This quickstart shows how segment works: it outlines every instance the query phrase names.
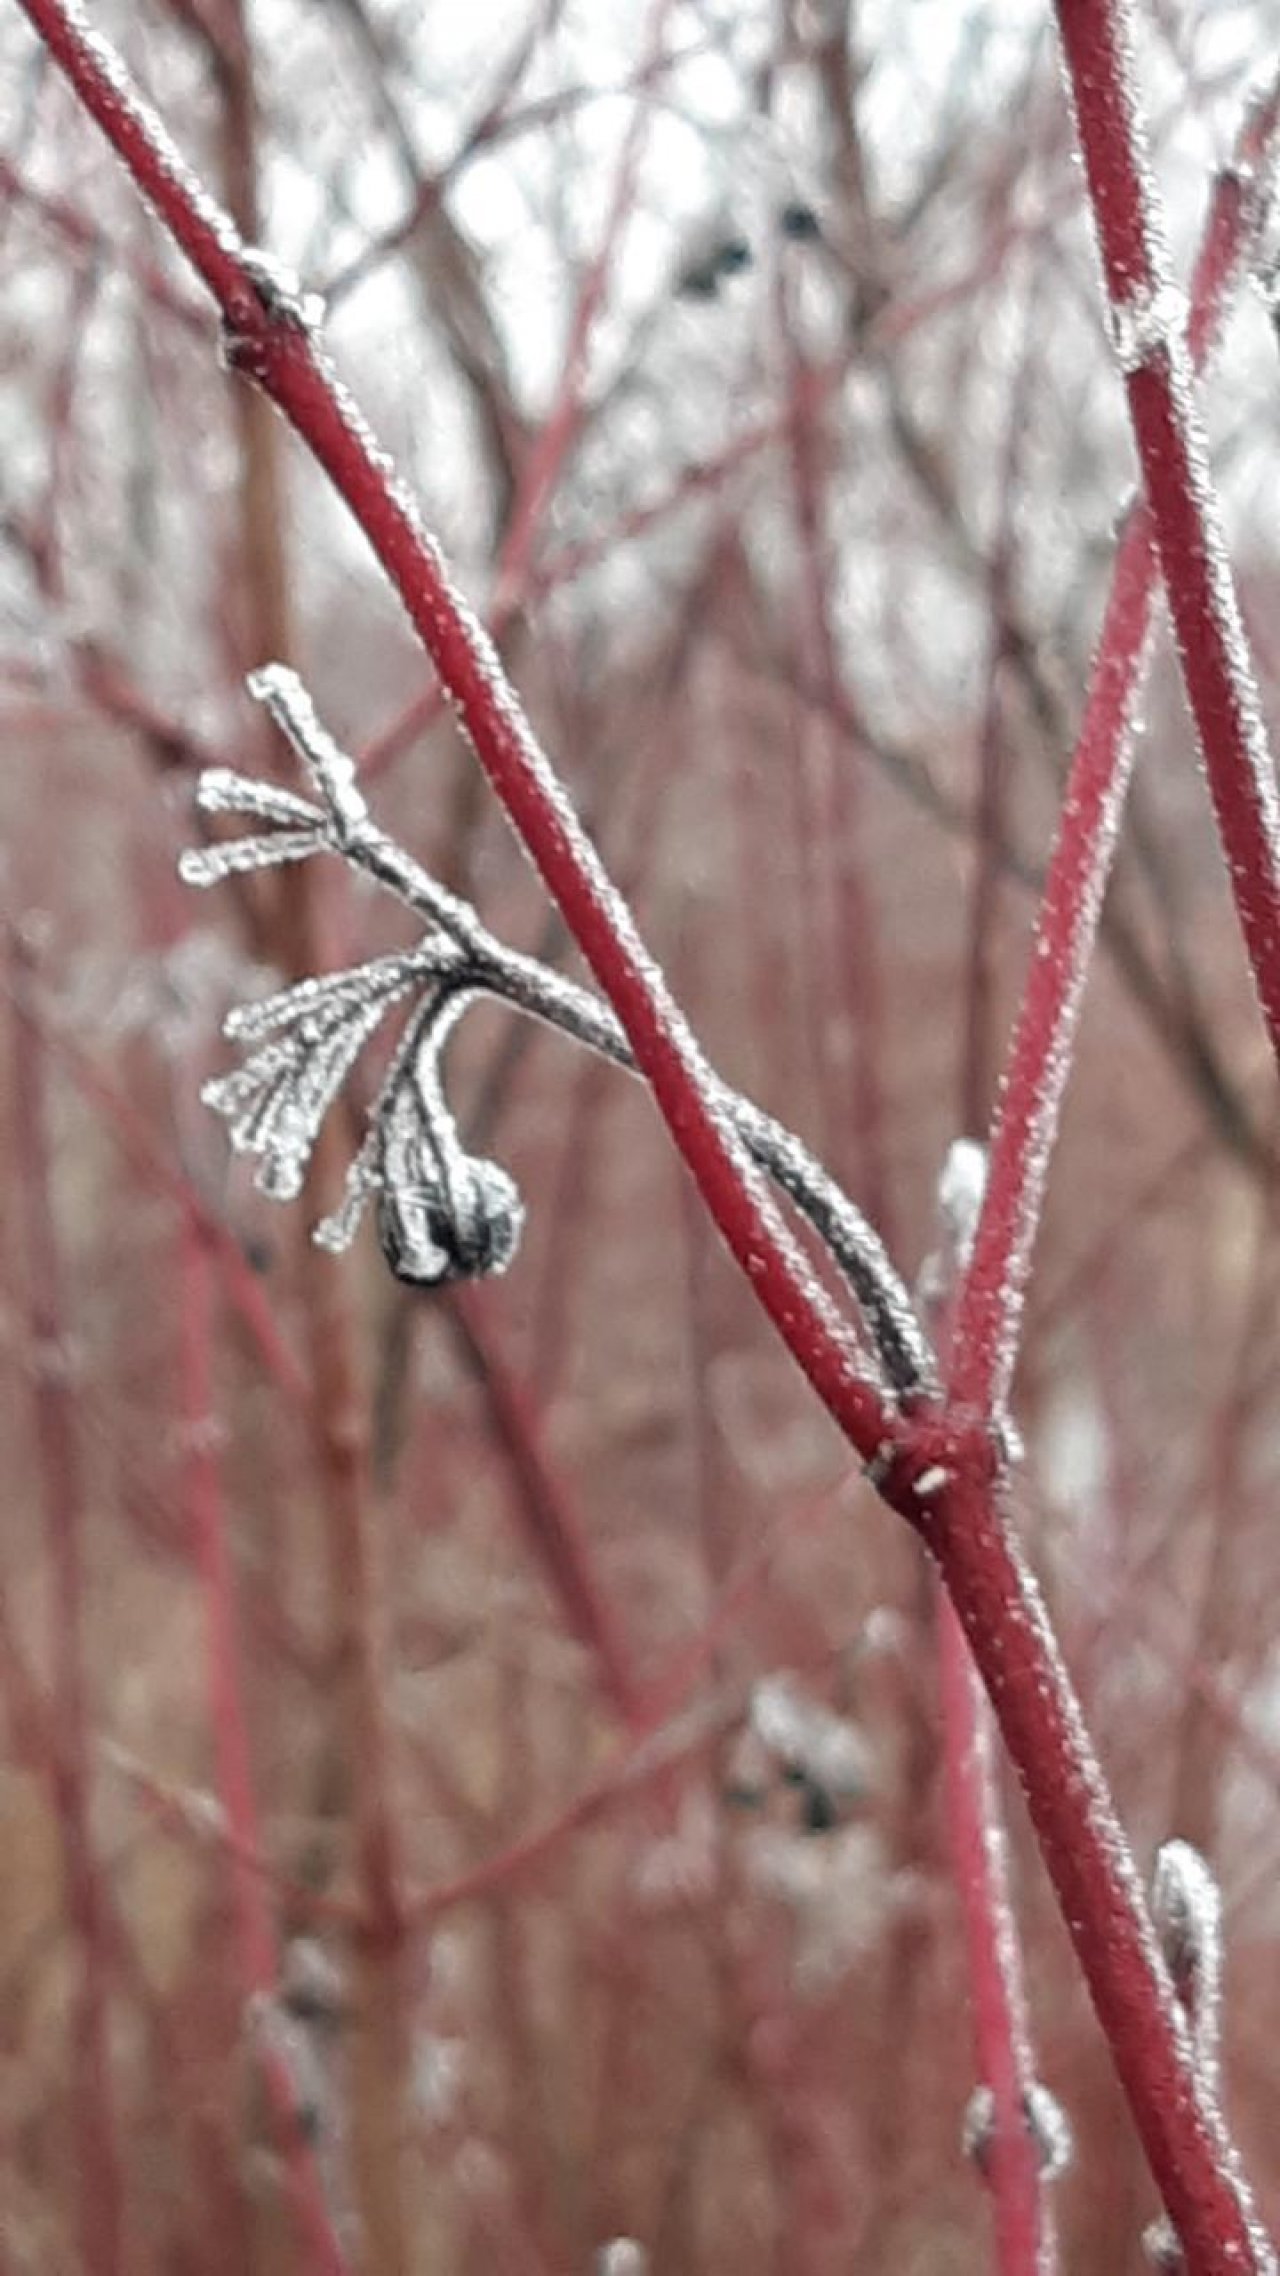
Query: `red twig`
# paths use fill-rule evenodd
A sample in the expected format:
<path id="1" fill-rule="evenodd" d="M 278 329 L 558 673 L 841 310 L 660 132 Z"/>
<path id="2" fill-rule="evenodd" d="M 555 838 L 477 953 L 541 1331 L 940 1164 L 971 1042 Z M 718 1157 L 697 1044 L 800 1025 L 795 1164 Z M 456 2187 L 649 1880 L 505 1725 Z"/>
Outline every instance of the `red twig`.
<path id="1" fill-rule="evenodd" d="M 1114 345 L 1121 365 L 1186 689 L 1197 726 L 1233 892 L 1257 989 L 1274 1048 L 1280 1055 L 1280 801 L 1247 638 L 1239 608 L 1196 390 L 1192 356 L 1173 283 L 1135 83 L 1129 0 L 1057 0 L 1057 14 L 1105 277 Z M 1241 204 L 1250 202 L 1247 166 L 1235 188 Z"/>
<path id="2" fill-rule="evenodd" d="M 1006 1068 L 985 1200 L 969 1270 L 958 1300 L 954 1336 L 956 1397 L 987 1412 L 1000 1410 L 1009 1388 L 1030 1257 L 1071 1058 L 1075 1029 L 1133 757 L 1135 710 L 1148 649 L 1157 561 L 1154 516 L 1141 507 L 1133 513 L 1121 544 L 1037 924 L 1028 973 Z M 1232 284 L 1258 235 L 1267 199 L 1254 179 L 1267 162 L 1280 120 L 1280 78 L 1246 118 L 1235 165 L 1218 182 L 1197 266 L 1188 340 L 1197 367 L 1213 350 Z"/>
<path id="3" fill-rule="evenodd" d="M 1024 1784 L 1044 1855 L 1160 2188 L 1196 2276 L 1273 2268 L 1220 2116 L 1198 2079 L 1184 2024 L 1153 1942 L 1141 1890 L 1037 1594 L 1006 1525 L 997 1483 L 1001 1457 L 986 1431 L 967 1421 L 917 1417 L 908 1428 L 860 1367 L 844 1325 L 816 1289 L 776 1208 L 717 1114 L 703 1059 L 534 737 L 486 642 L 367 426 L 318 348 L 300 307 L 256 276 L 239 240 L 130 87 L 117 57 L 88 27 L 75 0 L 20 0 L 20 4 L 221 306 L 231 362 L 268 393 L 298 431 L 360 523 L 425 643 L 492 784 L 624 1026 L 639 1065 L 722 1233 L 795 1358 L 853 1444 L 878 1465 L 882 1491 L 920 1529 L 940 1565 Z"/>
<path id="4" fill-rule="evenodd" d="M 953 1604 L 939 1591 L 937 1634 L 940 1716 L 943 1740 L 943 1783 L 951 1860 L 960 1900 L 974 2028 L 979 2109 L 970 2147 L 990 2191 L 1000 2276 L 1057 2276 L 1057 2232 L 1047 2197 L 1048 2174 L 1032 2112 L 1039 2082 L 1024 1984 L 1022 1950 L 1010 1879 L 1007 1842 L 990 1707 Z M 963 1163 L 953 1154 L 940 1185 L 939 1244 L 926 1272 L 922 1292 L 939 1351 L 953 1365 L 954 1284 L 971 1242 L 980 1194 L 963 1188 Z M 967 1089 L 975 1081 L 975 1036 L 971 1030 Z"/>

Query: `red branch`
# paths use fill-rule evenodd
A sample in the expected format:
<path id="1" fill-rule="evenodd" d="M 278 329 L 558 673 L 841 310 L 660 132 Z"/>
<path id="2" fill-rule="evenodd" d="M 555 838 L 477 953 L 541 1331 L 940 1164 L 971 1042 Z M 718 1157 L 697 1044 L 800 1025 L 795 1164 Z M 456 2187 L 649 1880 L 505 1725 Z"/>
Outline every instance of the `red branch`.
<path id="1" fill-rule="evenodd" d="M 1189 350 L 1172 281 L 1134 80 L 1129 0 L 1057 0 L 1057 13 L 1102 261 L 1116 351 L 1121 364 L 1187 695 L 1196 721 L 1237 911 L 1272 1044 L 1280 1056 L 1280 804 L 1251 655 L 1229 561 Z"/>
<path id="2" fill-rule="evenodd" d="M 18 0 L 86 105 L 221 305 L 230 361 L 276 401 L 349 506 L 415 624 L 496 792 L 620 1019 L 655 1098 L 719 1228 L 793 1355 L 855 1448 L 878 1463 L 882 1492 L 926 1537 L 962 1622 L 1024 1786 L 1045 1859 L 1154 2172 L 1194 2276 L 1231 2276 L 1273 2268 L 1218 2111 L 1206 2097 L 1175 1999 L 1153 1942 L 1141 1890 L 1044 1612 L 1006 1524 L 998 1489 L 999 1449 L 979 1425 L 920 1414 L 908 1424 L 863 1371 L 844 1323 L 816 1289 L 776 1206 L 718 1115 L 704 1060 L 535 739 L 495 657 L 385 457 L 292 303 L 257 282 L 240 241 L 131 88 L 117 56 L 89 29 L 75 0 Z"/>
<path id="3" fill-rule="evenodd" d="M 1006 1838 L 997 1781 L 991 1712 L 954 1610 L 944 1597 L 939 1606 L 939 1671 L 950 1848 L 963 1916 L 979 2081 L 990 2091 L 992 2119 L 984 2160 L 994 2216 L 997 2265 L 1003 2276 L 1052 2276 L 1057 2266 L 1056 2238 L 1041 2172 L 1037 2140 L 1027 2118 L 1037 2081 L 1023 1988 L 1021 1951 L 1009 1884 Z"/>
<path id="4" fill-rule="evenodd" d="M 954 1334 L 956 1398 L 988 1413 L 1000 1411 L 1008 1394 L 1030 1257 L 1069 1068 L 1076 1026 L 1134 751 L 1134 716 L 1148 650 L 1157 562 L 1155 517 L 1145 506 L 1136 510 L 1122 539 L 1044 891 L 1028 971 L 1004 1076 L 985 1199 L 970 1266 L 958 1302 Z M 1246 117 L 1234 165 L 1218 181 L 1196 268 L 1189 333 L 1189 350 L 1197 368 L 1204 367 L 1216 345 L 1232 286 L 1258 237 L 1268 203 L 1262 179 L 1280 123 L 1279 77 Z"/>

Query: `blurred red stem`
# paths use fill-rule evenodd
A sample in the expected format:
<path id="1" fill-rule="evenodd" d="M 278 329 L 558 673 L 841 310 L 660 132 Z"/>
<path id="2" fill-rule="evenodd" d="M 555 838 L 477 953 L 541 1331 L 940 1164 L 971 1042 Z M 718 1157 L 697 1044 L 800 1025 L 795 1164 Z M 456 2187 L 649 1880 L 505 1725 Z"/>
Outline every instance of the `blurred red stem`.
<path id="1" fill-rule="evenodd" d="M 497 1439 L 506 1457 L 516 1491 L 516 1506 L 535 1558 L 563 1608 L 571 1632 L 591 1651 L 607 1697 L 623 1721 L 634 1727 L 640 1719 L 640 1696 L 628 1653 L 609 1600 L 594 1576 L 587 1533 L 561 1478 L 548 1460 L 533 1403 L 506 1363 L 477 1303 L 459 1292 L 449 1307 L 449 1325 L 468 1367 L 487 1400 Z"/>
<path id="2" fill-rule="evenodd" d="M 50 1141 L 43 1051 L 38 1028 L 26 1008 L 32 961 L 23 945 L 11 938 L 9 951 L 12 982 L 11 1061 L 16 1160 L 22 1188 L 21 1220 L 26 1254 L 27 1320 L 32 1356 L 36 1432 L 46 1535 L 52 1572 L 52 1654 L 56 1743 L 51 1765 L 66 1872 L 66 1900 L 79 1949 L 79 1972 L 72 2003 L 74 2127 L 79 2178 L 80 2252 L 86 2276 L 124 2276 L 123 2197 L 113 2121 L 109 2026 L 110 1945 L 92 1840 L 89 1699 L 83 1656 L 84 1551 L 86 1512 L 70 1373 L 73 1355 L 63 1288 L 63 1269 L 50 1189 Z"/>
<path id="3" fill-rule="evenodd" d="M 229 1837 L 226 1848 L 245 2029 L 258 2025 L 258 2045 L 273 2125 L 285 2165 L 300 2232 L 306 2237 L 311 2267 L 327 2276 L 345 2276 L 346 2263 L 333 2231 L 316 2165 L 299 2121 L 296 2095 L 280 2052 L 271 2044 L 268 2013 L 277 1988 L 276 1946 L 261 1864 L 262 1843 L 256 1808 L 236 1630 L 233 1583 L 217 1450 L 212 1353 L 213 1285 L 207 1244 L 189 1216 L 182 1226 L 180 1257 L 180 1359 L 186 1451 L 187 1505 L 203 1592 L 208 1635 L 208 1683 L 217 1793 Z"/>

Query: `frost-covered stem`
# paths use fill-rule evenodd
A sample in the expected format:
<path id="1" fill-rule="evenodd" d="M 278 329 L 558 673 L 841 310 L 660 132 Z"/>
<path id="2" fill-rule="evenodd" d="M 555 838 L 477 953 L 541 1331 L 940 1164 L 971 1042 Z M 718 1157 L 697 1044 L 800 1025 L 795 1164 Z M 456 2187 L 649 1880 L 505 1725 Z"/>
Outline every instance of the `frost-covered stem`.
<path id="1" fill-rule="evenodd" d="M 932 1506 L 925 1533 L 998 1716 L 1002 1739 L 1019 1773 L 1044 1860 L 1161 2196 L 1184 2251 L 1190 2276 L 1274 2276 L 1276 2258 L 1258 2219 L 1219 2105 L 1198 2064 L 1193 2043 L 1155 1939 L 1144 1896 L 1040 1598 L 1004 1511 L 979 1477 L 968 1473 Z"/>
<path id="2" fill-rule="evenodd" d="M 818 1293 L 777 1211 L 724 1119 L 703 1059 L 535 740 L 490 648 L 453 586 L 407 495 L 315 342 L 303 307 L 264 287 L 260 269 L 130 87 L 118 58 L 88 27 L 79 0 L 18 0 L 71 82 L 222 307 L 232 361 L 276 401 L 345 499 L 403 600 L 503 805 L 609 998 L 655 1098 L 718 1226 L 792 1354 L 862 1458 L 875 1462 L 883 1493 L 927 1538 L 956 1605 L 1032 1809 L 1047 1863 L 1162 2192 L 1196 2273 L 1272 2267 L 1247 2212 L 1218 2116 L 1204 2101 L 1183 2026 L 1153 1945 L 1140 1889 L 1034 1586 L 1012 1543 L 996 1489 L 1000 1459 L 990 1433 L 968 1421 L 918 1414 L 908 1427 L 879 1387 L 865 1378 L 843 1323 Z M 920 1488 L 943 1469 L 944 1482 L 924 1500 Z"/>
<path id="3" fill-rule="evenodd" d="M 246 2029 L 256 2004 L 273 2000 L 277 1989 L 276 1946 L 267 1898 L 236 1632 L 233 1585 L 215 1433 L 212 1349 L 213 1294 L 210 1249 L 195 1222 L 188 1216 L 180 1231 L 180 1369 L 184 1431 L 187 1511 L 207 1622 L 208 1692 L 217 1794 L 229 1836 L 226 1846 L 236 1958 Z M 298 2122 L 297 2097 L 281 2055 L 264 2036 L 260 2056 L 272 2123 L 311 2265 L 325 2276 L 343 2276 L 347 2264 L 335 2238 L 315 2160 Z"/>
<path id="4" fill-rule="evenodd" d="M 979 2079 L 990 2095 L 991 2127 L 982 2162 L 993 2207 L 997 2266 L 1003 2276 L 1051 2276 L 1057 2265 L 1056 2237 L 1037 2142 L 1028 2118 L 1037 2083 L 1023 1983 L 1021 1951 L 1009 1880 L 1006 1838 L 998 1786 L 991 1712 L 955 1610 L 944 1594 L 939 1604 L 938 1646 L 949 1845 L 960 1898 Z"/>
<path id="5" fill-rule="evenodd" d="M 982 1215 L 955 1319 L 955 1397 L 989 1414 L 1002 1410 L 1010 1386 L 1030 1259 L 1073 1050 L 1077 1020 L 1133 758 L 1136 708 L 1148 654 L 1157 563 L 1155 521 L 1148 507 L 1139 507 L 1131 516 L 1121 542 L 1046 881 L 1024 990 L 1006 1062 Z M 1264 179 L 1280 119 L 1279 77 L 1245 119 L 1234 164 L 1217 182 L 1195 273 L 1189 343 L 1197 367 L 1213 353 L 1234 282 L 1256 243 L 1269 204 Z"/>
<path id="6" fill-rule="evenodd" d="M 1057 15 L 1100 250 L 1115 347 L 1122 369 L 1187 694 L 1197 726 L 1238 915 L 1273 1048 L 1280 1054 L 1280 800 L 1249 647 L 1231 569 L 1190 353 L 1173 279 L 1136 85 L 1130 0 L 1057 0 Z"/>
<path id="7" fill-rule="evenodd" d="M 52 1205 L 45 1058 L 41 1035 L 27 1008 L 32 963 L 22 943 L 11 936 L 7 946 L 12 995 L 10 1053 L 15 1159 L 23 1200 L 17 1213 L 25 1246 L 26 1303 L 34 1386 L 34 1419 L 50 1572 L 52 1717 L 55 1739 L 51 1775 L 64 1863 L 66 1903 L 78 1950 L 70 2016 L 73 2130 L 78 2183 L 81 2264 L 87 2276 L 124 2276 L 123 2193 L 113 2110 L 109 2031 L 111 1935 L 92 1841 L 90 1707 L 83 1641 L 85 1494 L 80 1460 L 60 1244 Z"/>
<path id="8" fill-rule="evenodd" d="M 1048 2200 L 1049 2164 L 1030 2119 L 1039 2086 L 1024 1982 L 1022 1948 L 1014 1905 L 992 1713 L 957 1613 L 945 1591 L 939 1590 L 937 1629 L 939 1701 L 943 1740 L 943 1785 L 950 1855 L 961 1907 L 977 2066 L 976 2098 L 986 2120 L 972 2149 L 991 2194 L 997 2266 L 1002 2276 L 1054 2276 L 1058 2265 L 1056 2229 Z M 939 1184 L 939 1244 L 921 1276 L 921 1305 L 947 1367 L 955 1360 L 951 1321 L 957 1283 L 970 1254 L 985 1186 L 986 1156 L 973 1142 L 962 1139 L 952 1146 Z"/>

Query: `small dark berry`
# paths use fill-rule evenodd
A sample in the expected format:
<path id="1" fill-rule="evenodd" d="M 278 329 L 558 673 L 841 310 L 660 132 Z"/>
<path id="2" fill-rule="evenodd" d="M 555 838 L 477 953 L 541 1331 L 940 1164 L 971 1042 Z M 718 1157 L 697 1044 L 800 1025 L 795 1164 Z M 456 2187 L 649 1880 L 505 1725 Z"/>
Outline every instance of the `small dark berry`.
<path id="1" fill-rule="evenodd" d="M 806 201 L 792 200 L 783 205 L 779 217 L 779 225 L 784 236 L 792 242 L 814 242 L 821 237 L 820 223 L 814 210 Z"/>
<path id="2" fill-rule="evenodd" d="M 725 240 L 715 256 L 717 269 L 723 275 L 737 274 L 751 266 L 753 258 L 751 247 L 744 237 L 732 237 Z"/>

